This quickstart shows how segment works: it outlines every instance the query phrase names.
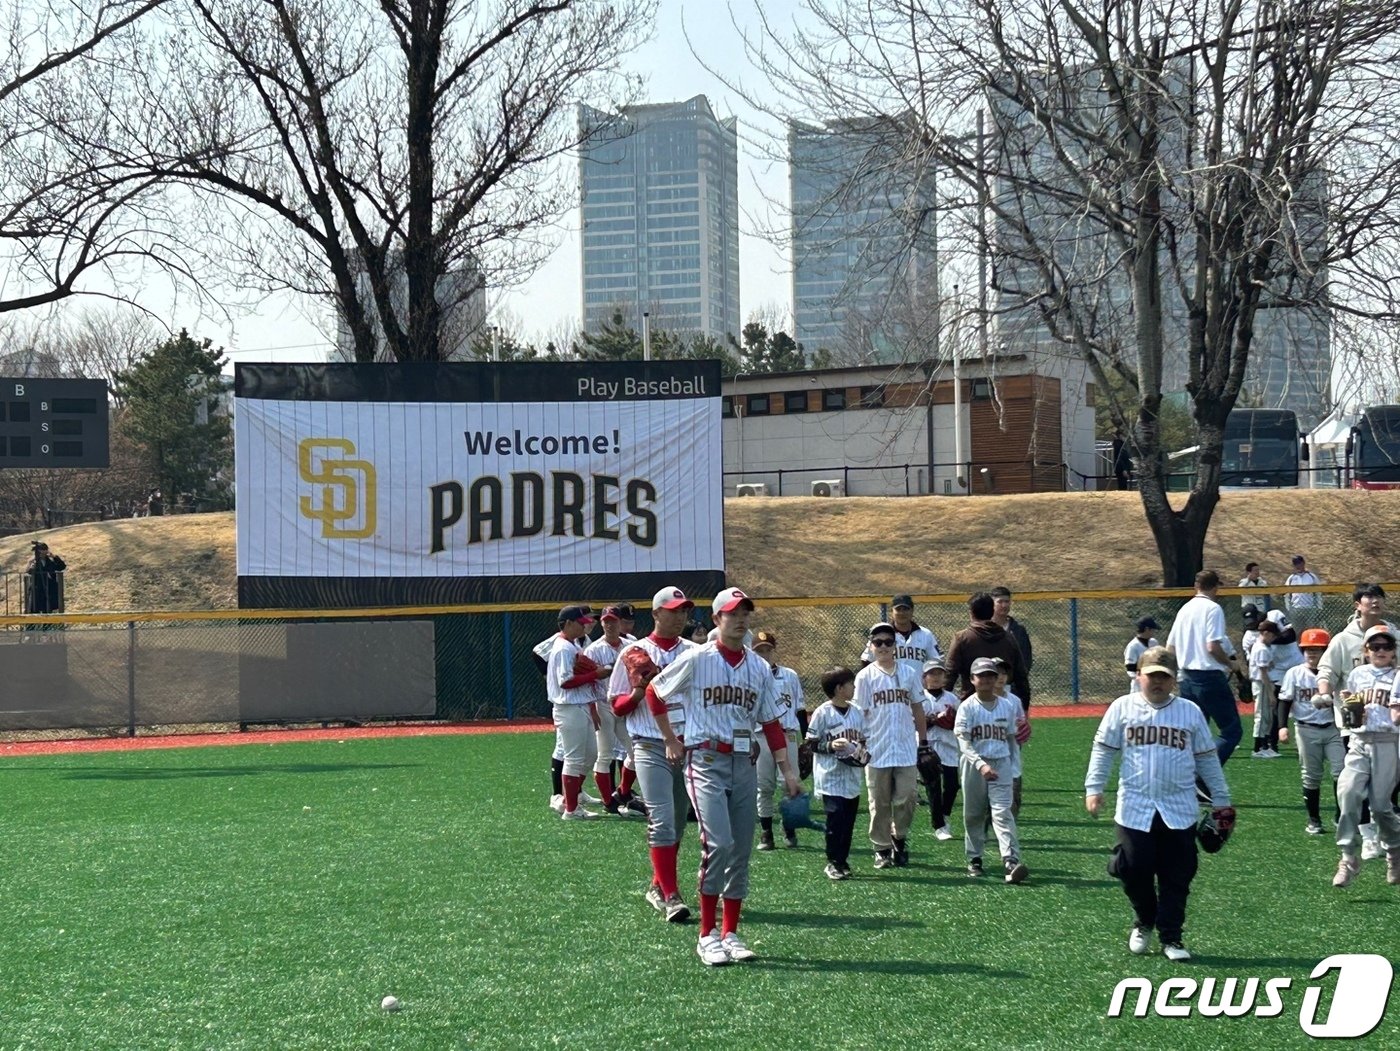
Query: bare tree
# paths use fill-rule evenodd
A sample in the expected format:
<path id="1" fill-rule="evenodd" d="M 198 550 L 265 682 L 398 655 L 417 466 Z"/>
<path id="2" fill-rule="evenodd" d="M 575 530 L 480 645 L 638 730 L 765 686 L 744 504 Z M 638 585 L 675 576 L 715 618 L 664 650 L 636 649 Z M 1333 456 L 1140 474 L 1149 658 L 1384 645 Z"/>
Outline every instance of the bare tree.
<path id="1" fill-rule="evenodd" d="M 618 73 L 619 64 L 649 27 L 656 0 L 625 0 L 604 4 L 578 0 L 381 0 L 376 5 L 340 0 L 188 0 L 175 29 L 192 47 L 157 60 L 144 83 L 144 110 L 160 133 L 166 162 L 191 186 L 217 196 L 222 206 L 204 213 L 204 235 L 229 248 L 223 260 L 244 285 L 269 290 L 292 289 L 330 301 L 348 328 L 357 361 L 374 360 L 381 341 L 397 360 L 440 360 L 443 355 L 443 318 L 481 294 L 484 283 L 512 281 L 536 267 L 551 244 L 544 230 L 577 200 L 562 176 L 560 160 L 579 141 L 571 107 L 584 96 L 630 98 L 637 84 Z"/>
<path id="2" fill-rule="evenodd" d="M 166 0 L 106 0 L 91 4 L 23 3 L 12 5 L 0 34 L 0 312 L 22 310 L 60 301 L 78 293 L 118 297 L 116 279 L 151 264 L 176 275 L 191 276 L 172 230 L 170 207 L 158 174 L 129 137 L 130 127 L 110 117 L 125 95 L 132 44 Z"/>
<path id="3" fill-rule="evenodd" d="M 1391 317 L 1396 309 L 1394 253 L 1400 182 L 1399 96 L 1394 75 L 1400 9 L 1381 0 L 1120 0 L 1092 5 L 1073 0 L 1030 6 L 1005 0 L 869 0 L 861 5 L 806 0 L 815 29 L 794 33 L 772 27 L 754 45 L 797 115 L 844 119 L 902 116 L 902 153 L 962 186 L 964 199 L 990 213 L 999 339 L 1049 344 L 1085 359 L 1103 393 L 1131 392 L 1099 403 L 1130 438 L 1144 507 L 1169 585 L 1187 584 L 1202 562 L 1205 537 L 1218 497 L 1224 424 L 1246 379 L 1255 333 L 1265 312 L 1307 309 Z M 1199 434 L 1195 482 L 1183 507 L 1169 503 L 1159 423 L 1164 390 L 1186 390 Z M 986 135 L 975 135 L 977 111 L 984 113 Z"/>

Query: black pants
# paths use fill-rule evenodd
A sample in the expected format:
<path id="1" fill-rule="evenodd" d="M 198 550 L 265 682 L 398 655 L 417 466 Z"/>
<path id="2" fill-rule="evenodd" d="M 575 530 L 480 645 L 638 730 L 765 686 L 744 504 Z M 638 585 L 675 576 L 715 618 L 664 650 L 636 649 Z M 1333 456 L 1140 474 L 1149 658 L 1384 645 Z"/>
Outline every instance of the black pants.
<path id="1" fill-rule="evenodd" d="M 1117 826 L 1117 843 L 1108 867 L 1109 874 L 1121 880 L 1135 912 L 1137 924 L 1147 928 L 1156 928 L 1163 943 L 1181 940 L 1190 885 L 1199 867 L 1195 826 L 1174 830 L 1165 825 L 1160 814 L 1155 814 L 1150 832 Z"/>
<path id="2" fill-rule="evenodd" d="M 848 864 L 854 830 L 860 799 L 829 795 L 822 795 L 826 818 L 825 844 L 827 861 L 843 867 Z"/>
<path id="3" fill-rule="evenodd" d="M 918 768 L 922 782 L 928 795 L 931 822 L 934 829 L 946 826 L 959 790 L 959 776 L 957 766 L 942 766 L 935 755 L 929 760 L 920 763 Z"/>

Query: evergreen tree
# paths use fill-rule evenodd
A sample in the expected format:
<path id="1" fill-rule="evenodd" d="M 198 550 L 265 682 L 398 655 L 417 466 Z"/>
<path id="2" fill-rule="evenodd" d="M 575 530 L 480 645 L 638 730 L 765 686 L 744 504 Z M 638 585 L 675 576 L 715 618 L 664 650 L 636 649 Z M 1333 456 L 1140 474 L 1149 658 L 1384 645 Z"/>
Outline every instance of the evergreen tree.
<path id="1" fill-rule="evenodd" d="M 165 341 L 140 356 L 129 369 L 118 373 L 114 380 L 116 397 L 125 405 L 117 425 L 145 459 L 168 507 L 184 495 L 226 503 L 233 461 L 229 415 L 218 411 L 220 396 L 225 386 L 221 374 L 226 362 L 221 349 L 213 348 L 210 340 L 197 341 L 182 329 L 178 336 Z"/>

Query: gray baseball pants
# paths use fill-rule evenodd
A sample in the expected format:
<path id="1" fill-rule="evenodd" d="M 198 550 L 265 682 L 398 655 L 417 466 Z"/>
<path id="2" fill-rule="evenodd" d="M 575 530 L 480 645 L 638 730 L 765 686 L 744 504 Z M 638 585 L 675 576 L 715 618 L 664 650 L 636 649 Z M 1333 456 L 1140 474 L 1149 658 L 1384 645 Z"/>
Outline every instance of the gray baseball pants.
<path id="1" fill-rule="evenodd" d="M 686 789 L 697 815 L 701 844 L 698 888 L 700 893 L 742 900 L 748 894 L 750 857 L 753 849 L 756 823 L 756 773 L 753 759 L 749 754 L 723 753 L 711 748 L 694 748 L 687 751 L 684 764 Z"/>
<path id="2" fill-rule="evenodd" d="M 636 738 L 633 742 L 633 756 L 641 797 L 647 808 L 648 825 L 647 840 L 650 847 L 665 847 L 680 843 L 686 822 L 686 792 L 683 776 L 684 764 L 673 764 L 666 757 L 664 743 L 658 739 Z"/>
<path id="3" fill-rule="evenodd" d="M 1020 858 L 1017 825 L 1012 810 L 1014 796 L 1012 760 L 1008 757 L 987 761 L 998 774 L 997 781 L 986 781 L 976 767 L 964 758 L 960 760 L 961 786 L 963 800 L 966 852 L 969 859 L 982 857 L 986 838 L 986 822 L 989 814 L 1003 860 Z"/>
<path id="4" fill-rule="evenodd" d="M 1317 789 L 1321 788 L 1324 762 L 1329 767 L 1334 781 L 1340 777 L 1345 764 L 1346 750 L 1339 731 L 1334 725 L 1318 726 L 1295 722 L 1296 740 L 1301 768 L 1302 784 L 1305 789 Z"/>
<path id="5" fill-rule="evenodd" d="M 1337 844 L 1345 855 L 1356 855 L 1359 851 L 1358 825 L 1363 803 L 1369 802 L 1372 819 L 1377 827 L 1380 845 L 1387 851 L 1400 849 L 1400 817 L 1396 814 L 1390 798 L 1400 772 L 1400 756 L 1397 752 L 1397 738 L 1394 734 L 1353 732 L 1344 767 L 1338 782 L 1337 792 L 1340 815 L 1337 826 Z"/>
<path id="6" fill-rule="evenodd" d="M 778 766 L 773 751 L 768 747 L 767 740 L 760 737 L 755 738 L 755 744 L 758 749 L 758 757 L 756 766 L 757 782 L 757 813 L 760 818 L 773 818 L 775 808 L 774 801 L 776 789 L 780 782 Z M 793 764 L 792 769 L 797 772 L 797 751 L 800 744 L 799 732 L 795 730 L 785 730 L 789 761 Z"/>
<path id="7" fill-rule="evenodd" d="M 593 767 L 596 759 L 597 740 L 596 729 L 587 705 L 577 704 L 554 704 L 553 709 L 553 719 L 563 751 L 564 775 L 574 777 L 585 777 Z"/>

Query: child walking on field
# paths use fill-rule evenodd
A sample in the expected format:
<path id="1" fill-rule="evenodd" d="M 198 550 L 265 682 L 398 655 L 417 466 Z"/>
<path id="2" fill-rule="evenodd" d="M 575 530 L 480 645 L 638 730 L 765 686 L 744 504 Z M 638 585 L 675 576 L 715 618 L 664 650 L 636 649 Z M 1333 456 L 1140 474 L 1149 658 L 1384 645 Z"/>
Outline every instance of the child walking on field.
<path id="1" fill-rule="evenodd" d="M 1387 883 L 1400 885 L 1400 821 L 1390 800 L 1400 769 L 1400 756 L 1397 752 L 1397 724 L 1400 720 L 1400 699 L 1394 691 L 1396 672 L 1396 638 L 1390 626 L 1382 622 L 1365 631 L 1363 646 L 1367 662 L 1351 670 L 1341 696 L 1343 725 L 1351 731 L 1349 748 L 1337 789 L 1340 812 L 1336 837 L 1342 854 L 1332 886 L 1345 888 L 1355 879 L 1360 867 L 1358 825 L 1363 803 L 1368 801 L 1387 860 Z"/>
<path id="2" fill-rule="evenodd" d="M 984 875 L 982 855 L 986 837 L 986 824 L 989 814 L 1003 859 L 1007 883 L 1022 883 L 1029 877 L 1029 868 L 1020 860 L 1016 819 L 1013 813 L 1013 773 L 1018 767 L 1019 748 L 1015 734 L 1023 711 L 1016 699 L 998 694 L 998 665 L 992 658 L 977 658 L 970 667 L 975 691 L 959 705 L 954 731 L 961 751 L 960 773 L 964 807 L 965 847 L 968 859 L 967 875 L 976 878 Z"/>

